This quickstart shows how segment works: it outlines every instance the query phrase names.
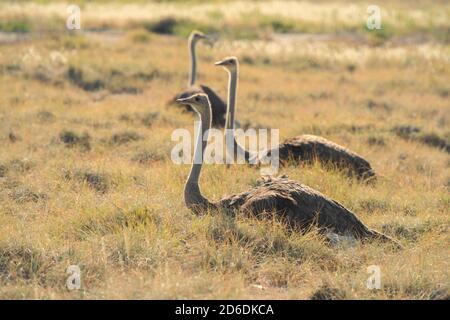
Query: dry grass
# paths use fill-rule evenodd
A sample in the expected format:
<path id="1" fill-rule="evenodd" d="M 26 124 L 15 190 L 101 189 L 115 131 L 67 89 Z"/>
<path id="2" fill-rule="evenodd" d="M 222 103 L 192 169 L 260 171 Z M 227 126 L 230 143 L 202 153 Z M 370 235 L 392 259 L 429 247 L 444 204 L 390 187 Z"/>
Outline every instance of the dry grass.
<path id="1" fill-rule="evenodd" d="M 193 129 L 193 117 L 165 106 L 165 102 L 185 85 L 187 76 L 187 54 L 185 38 L 155 34 L 128 24 L 122 33 L 81 34 L 77 35 L 34 33 L 22 41 L 0 45 L 0 298 L 96 299 L 101 298 L 177 298 L 400 299 L 443 299 L 449 296 L 449 262 L 450 165 L 449 44 L 444 41 L 428 41 L 418 46 L 388 43 L 375 48 L 366 42 L 348 42 L 337 37 L 325 40 L 265 38 L 234 42 L 232 33 L 212 50 L 200 46 L 200 79 L 225 95 L 227 75 L 211 63 L 232 53 L 241 59 L 238 120 L 251 127 L 280 128 L 281 139 L 303 133 L 318 134 L 349 147 L 368 158 L 382 178 L 373 186 L 348 180 L 345 174 L 316 166 L 302 168 L 288 167 L 281 170 L 292 178 L 317 189 L 355 211 L 365 223 L 400 240 L 406 249 L 399 251 L 378 243 L 330 246 L 313 230 L 303 235 L 293 233 L 275 221 L 262 221 L 241 217 L 234 219 L 216 214 L 194 217 L 184 206 L 181 195 L 189 166 L 176 166 L 170 161 L 171 133 L 176 128 Z M 245 190 L 257 180 L 260 171 L 244 166 L 207 165 L 200 180 L 204 192 L 212 199 Z M 65 287 L 66 267 L 77 263 L 82 269 L 82 290 L 69 292 Z M 406 8 L 404 14 L 414 16 L 421 24 L 428 12 L 449 12 L 422 0 L 418 9 Z M 368 290 L 366 267 L 379 264 L 382 272 L 382 290 Z M 331 10 L 357 10 L 361 3 L 349 7 L 322 3 L 302 5 L 324 12 Z M 222 7 L 202 3 L 191 10 L 203 10 L 207 6 L 223 11 Z M 59 4 L 40 7 L 36 12 L 52 12 Z M 278 2 L 267 7 L 283 11 L 284 6 Z M 172 13 L 161 3 L 159 15 Z M 250 51 L 256 43 L 263 48 L 256 53 Z M 297 9 L 284 11 L 290 16 Z M 9 14 L 2 9 L 0 16 Z"/>

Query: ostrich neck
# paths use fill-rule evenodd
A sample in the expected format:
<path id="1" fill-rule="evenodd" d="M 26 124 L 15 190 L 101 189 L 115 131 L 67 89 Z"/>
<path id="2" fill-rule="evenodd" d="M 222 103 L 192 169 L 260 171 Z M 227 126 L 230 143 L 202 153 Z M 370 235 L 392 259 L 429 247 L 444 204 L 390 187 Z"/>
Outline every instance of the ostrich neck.
<path id="1" fill-rule="evenodd" d="M 243 154 L 247 162 L 252 158 L 256 157 L 256 155 L 246 150 L 242 146 L 237 143 L 234 132 L 235 124 L 235 115 L 236 105 L 238 74 L 238 66 L 236 66 L 235 70 L 230 70 L 229 73 L 228 99 L 227 107 L 226 128 L 227 141 L 230 141 L 227 139 L 233 139 L 234 146 L 227 143 L 227 146 L 230 152 L 232 152 L 235 156 L 239 154 Z"/>
<path id="2" fill-rule="evenodd" d="M 191 63 L 191 67 L 189 79 L 189 86 L 193 86 L 194 85 L 196 81 L 197 71 L 196 50 L 196 39 L 195 41 L 192 37 L 190 40 L 189 38 L 188 48 L 189 48 Z"/>
<path id="3" fill-rule="evenodd" d="M 238 72 L 238 71 L 236 66 L 236 70 L 230 70 L 229 73 L 228 94 L 227 109 L 228 113 L 226 119 L 226 128 L 229 129 L 234 130 L 235 111 L 236 107 L 237 86 Z"/>
<path id="4" fill-rule="evenodd" d="M 200 120 L 198 123 L 198 127 L 195 145 L 193 162 L 189 176 L 186 183 L 184 193 L 186 206 L 194 212 L 199 213 L 207 209 L 211 204 L 202 194 L 199 187 L 199 181 L 203 160 L 204 152 L 206 148 L 210 126 L 211 126 L 211 111 L 209 110 L 200 116 Z"/>

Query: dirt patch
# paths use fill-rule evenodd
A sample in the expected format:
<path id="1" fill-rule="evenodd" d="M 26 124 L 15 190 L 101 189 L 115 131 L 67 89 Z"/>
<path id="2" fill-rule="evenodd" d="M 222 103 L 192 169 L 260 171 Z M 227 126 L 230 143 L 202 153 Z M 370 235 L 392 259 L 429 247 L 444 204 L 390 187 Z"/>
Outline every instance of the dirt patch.
<path id="1" fill-rule="evenodd" d="M 11 44 L 19 42 L 21 42 L 29 40 L 32 38 L 31 34 L 15 32 L 1 32 L 0 30 L 0 45 L 3 44 Z"/>

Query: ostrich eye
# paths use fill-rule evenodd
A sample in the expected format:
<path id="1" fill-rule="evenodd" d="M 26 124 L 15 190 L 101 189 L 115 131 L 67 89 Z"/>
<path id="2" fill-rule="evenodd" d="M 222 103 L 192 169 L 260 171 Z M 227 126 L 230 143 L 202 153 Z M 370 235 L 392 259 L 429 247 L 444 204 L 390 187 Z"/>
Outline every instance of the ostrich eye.
<path id="1" fill-rule="evenodd" d="M 199 97 L 195 97 L 195 101 L 198 102 L 200 101 Z"/>

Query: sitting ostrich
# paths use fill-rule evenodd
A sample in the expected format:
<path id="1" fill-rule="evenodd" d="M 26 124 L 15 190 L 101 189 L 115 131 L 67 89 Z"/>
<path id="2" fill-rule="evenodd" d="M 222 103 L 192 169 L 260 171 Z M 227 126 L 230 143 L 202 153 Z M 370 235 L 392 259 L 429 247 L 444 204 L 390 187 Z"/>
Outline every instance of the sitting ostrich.
<path id="1" fill-rule="evenodd" d="M 346 169 L 357 176 L 360 179 L 364 180 L 375 179 L 375 174 L 368 161 L 356 153 L 348 149 L 322 137 L 311 135 L 300 135 L 293 138 L 288 139 L 279 145 L 279 159 L 281 164 L 284 164 L 291 159 L 298 163 L 301 161 L 310 163 L 316 159 L 323 163 L 334 164 L 337 168 Z M 229 57 L 216 63 L 217 66 L 222 66 L 229 73 L 228 99 L 226 122 L 226 129 L 231 134 L 234 141 L 234 146 L 227 144 L 229 151 L 243 155 L 246 161 L 253 164 L 258 162 L 258 154 L 246 150 L 236 142 L 234 135 L 234 129 L 235 125 L 234 121 L 236 105 L 237 87 L 239 63 L 237 57 Z M 272 151 L 267 149 L 265 157 L 270 157 Z"/>
<path id="2" fill-rule="evenodd" d="M 188 97 L 195 93 L 203 93 L 207 94 L 211 102 L 212 110 L 212 126 L 218 128 L 223 128 L 225 125 L 226 103 L 209 87 L 204 85 L 196 85 L 197 71 L 196 44 L 202 40 L 211 46 L 213 45 L 213 40 L 208 36 L 199 31 L 193 31 L 189 37 L 188 42 L 188 47 L 191 63 L 191 67 L 189 76 L 188 87 L 187 89 L 177 94 L 170 103 L 177 103 L 177 99 Z M 193 111 L 188 107 L 184 106 L 186 111 Z"/>
<path id="3" fill-rule="evenodd" d="M 203 196 L 199 187 L 199 179 L 201 172 L 203 156 L 206 148 L 208 137 L 208 132 L 211 127 L 211 106 L 207 95 L 199 93 L 179 100 L 182 104 L 190 105 L 198 115 L 200 122 L 200 127 L 196 138 L 194 154 L 195 160 L 192 165 L 184 190 L 185 205 L 196 214 L 202 214 L 209 210 L 223 210 L 227 213 L 233 215 L 240 212 L 257 216 L 261 216 L 265 213 L 273 213 L 285 221 L 291 226 L 303 229 L 315 223 L 322 232 L 353 237 L 357 239 L 378 239 L 394 243 L 400 246 L 396 241 L 383 234 L 369 228 L 360 221 L 356 215 L 337 202 L 328 198 L 314 189 L 291 180 L 286 177 L 276 178 L 269 178 L 255 187 L 245 192 L 224 198 L 217 202 L 212 202 Z"/>

